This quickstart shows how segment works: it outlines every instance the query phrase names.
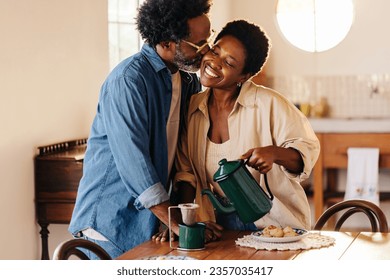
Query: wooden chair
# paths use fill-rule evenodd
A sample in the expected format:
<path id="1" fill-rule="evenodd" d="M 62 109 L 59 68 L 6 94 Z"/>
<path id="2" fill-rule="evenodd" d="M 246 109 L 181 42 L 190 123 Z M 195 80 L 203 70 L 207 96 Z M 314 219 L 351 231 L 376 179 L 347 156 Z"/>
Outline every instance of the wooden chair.
<path id="1" fill-rule="evenodd" d="M 112 259 L 108 253 L 101 247 L 97 244 L 91 241 L 83 239 L 72 239 L 63 242 L 58 245 L 54 252 L 53 257 L 54 260 L 68 260 L 71 256 L 75 256 L 82 260 L 89 260 L 89 257 L 82 251 L 79 249 L 81 248 L 89 250 L 102 260 L 110 260 Z"/>
<path id="2" fill-rule="evenodd" d="M 362 213 L 366 215 L 370 221 L 371 225 L 372 232 L 388 232 L 388 225 L 386 217 L 382 210 L 375 204 L 369 201 L 365 200 L 346 200 L 335 204 L 328 208 L 319 218 L 316 223 L 314 227 L 315 230 L 321 230 L 330 218 L 334 215 L 338 213 L 342 213 L 338 219 L 335 224 L 334 230 L 339 231 L 344 222 L 352 215 L 356 213 Z"/>

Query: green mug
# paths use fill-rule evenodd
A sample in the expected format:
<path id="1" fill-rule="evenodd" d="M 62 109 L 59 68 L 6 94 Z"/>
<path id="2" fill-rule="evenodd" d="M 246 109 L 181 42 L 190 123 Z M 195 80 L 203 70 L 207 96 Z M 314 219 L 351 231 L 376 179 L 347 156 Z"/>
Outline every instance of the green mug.
<path id="1" fill-rule="evenodd" d="M 182 224 L 179 224 L 179 247 L 180 249 L 189 250 L 194 250 L 198 249 L 199 250 L 204 249 L 205 229 L 205 224 L 203 223 L 198 222 L 193 225 L 190 226 Z"/>

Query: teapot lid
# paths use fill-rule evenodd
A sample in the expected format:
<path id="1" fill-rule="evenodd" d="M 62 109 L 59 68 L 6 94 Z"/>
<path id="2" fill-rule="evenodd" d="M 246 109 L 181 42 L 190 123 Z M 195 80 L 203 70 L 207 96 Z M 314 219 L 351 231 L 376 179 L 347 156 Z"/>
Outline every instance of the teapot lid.
<path id="1" fill-rule="evenodd" d="M 225 157 L 218 162 L 219 166 L 219 168 L 216 172 L 213 177 L 213 180 L 217 182 L 225 179 L 231 174 L 235 172 L 236 170 L 242 166 L 243 160 L 239 160 L 227 161 Z"/>

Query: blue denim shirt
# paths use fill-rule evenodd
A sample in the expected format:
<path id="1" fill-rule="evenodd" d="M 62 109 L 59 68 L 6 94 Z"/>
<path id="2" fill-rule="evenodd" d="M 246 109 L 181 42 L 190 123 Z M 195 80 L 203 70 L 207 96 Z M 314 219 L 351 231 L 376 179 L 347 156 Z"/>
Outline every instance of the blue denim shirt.
<path id="1" fill-rule="evenodd" d="M 102 86 L 97 109 L 88 140 L 84 163 L 83 177 L 80 182 L 75 206 L 69 229 L 74 236 L 83 230 L 90 227 L 96 230 L 120 249 L 125 251 L 149 239 L 158 229 L 159 221 L 148 208 L 168 200 L 169 198 L 166 188 L 168 181 L 168 165 L 166 128 L 170 107 L 172 91 L 171 73 L 153 48 L 145 44 L 140 52 L 120 63 L 110 74 Z M 180 72 L 182 81 L 181 114 L 185 113 L 190 95 L 200 91 L 200 84 L 195 74 Z"/>

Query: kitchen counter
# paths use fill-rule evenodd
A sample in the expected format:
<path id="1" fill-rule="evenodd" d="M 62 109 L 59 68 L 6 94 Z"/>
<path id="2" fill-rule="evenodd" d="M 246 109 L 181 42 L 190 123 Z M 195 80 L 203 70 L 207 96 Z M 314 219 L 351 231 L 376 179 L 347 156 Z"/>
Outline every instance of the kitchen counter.
<path id="1" fill-rule="evenodd" d="M 390 133 L 390 118 L 308 118 L 313 128 L 316 133 Z"/>

